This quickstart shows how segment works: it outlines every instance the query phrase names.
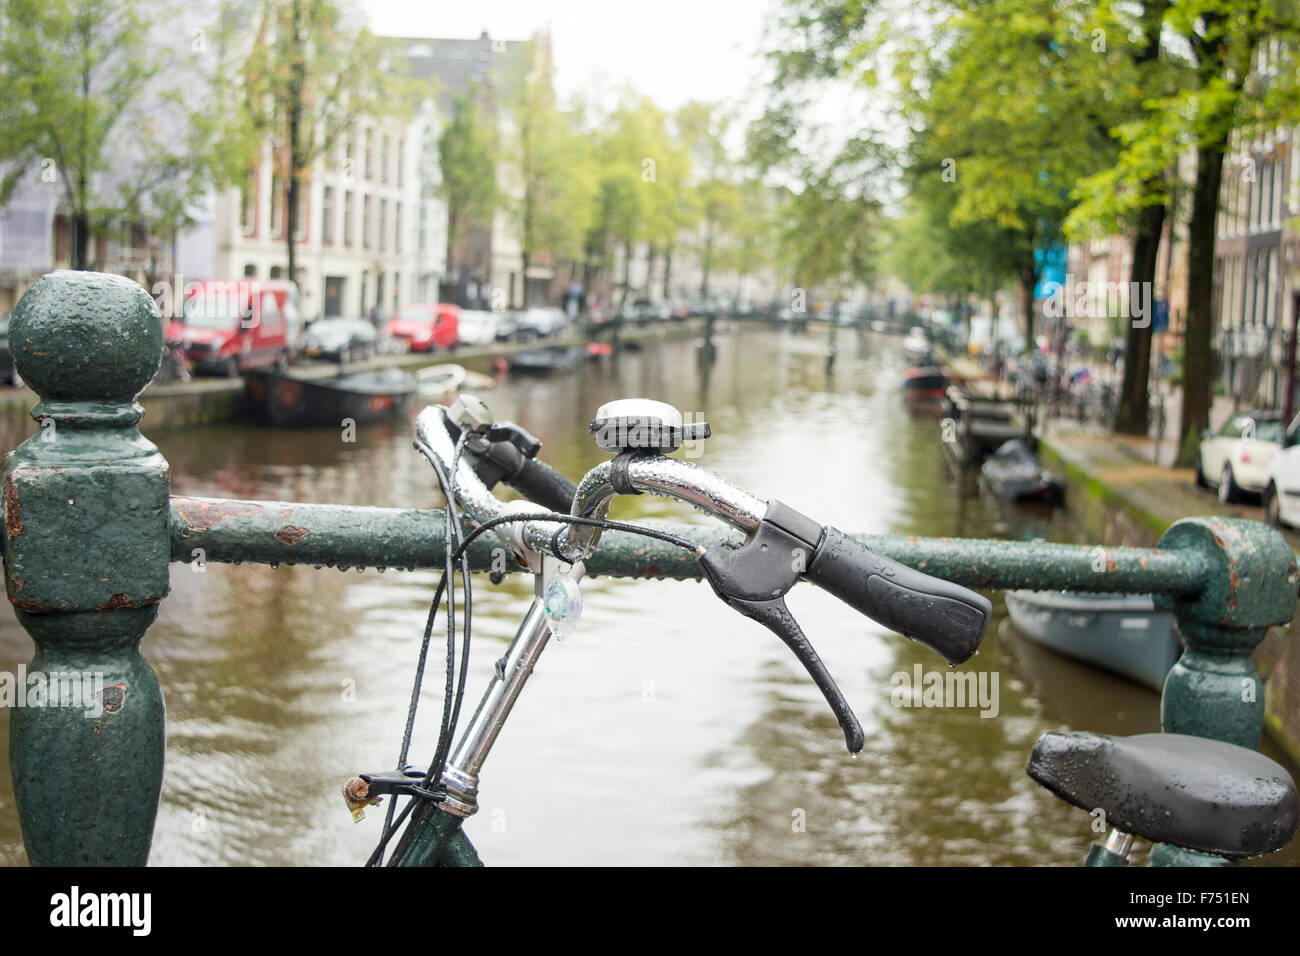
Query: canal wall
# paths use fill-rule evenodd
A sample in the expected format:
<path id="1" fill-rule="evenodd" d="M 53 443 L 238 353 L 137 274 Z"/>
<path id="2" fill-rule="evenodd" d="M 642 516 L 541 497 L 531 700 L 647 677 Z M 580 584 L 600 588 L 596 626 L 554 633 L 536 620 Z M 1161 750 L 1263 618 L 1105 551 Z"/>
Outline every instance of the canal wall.
<path id="1" fill-rule="evenodd" d="M 186 383 L 148 386 L 137 400 L 145 412 L 139 428 L 146 435 L 237 420 L 245 414 L 243 379 L 196 378 Z M 572 346 L 585 344 L 587 340 L 573 335 L 537 342 L 499 343 L 489 346 L 459 348 L 444 352 L 378 356 L 364 362 L 349 363 L 346 371 L 361 371 L 370 368 L 398 367 L 411 371 L 439 364 L 454 363 L 474 371 L 493 373 L 498 359 L 543 346 Z M 0 448 L 12 449 L 37 430 L 37 425 L 29 414 L 37 396 L 25 387 L 0 391 Z M 677 323 L 620 329 L 620 341 L 625 343 L 680 340 L 698 335 L 701 327 L 700 319 Z M 293 365 L 294 374 L 307 378 L 325 378 L 338 374 L 341 367 L 333 363 L 311 362 Z"/>
<path id="2" fill-rule="evenodd" d="M 1181 470 L 1149 464 L 1118 438 L 1050 433 L 1039 438 L 1039 458 L 1064 481 L 1066 506 L 1090 538 L 1114 545 L 1152 547 L 1175 521 L 1182 517 L 1213 514 L 1259 519 L 1258 510 L 1219 504 L 1214 497 L 1195 489 L 1191 469 Z M 1288 628 L 1273 628 L 1252 656 L 1265 684 L 1265 732 L 1295 761 L 1300 763 L 1300 614 Z M 1300 561 L 1300 538 L 1289 532 L 1285 535 Z"/>

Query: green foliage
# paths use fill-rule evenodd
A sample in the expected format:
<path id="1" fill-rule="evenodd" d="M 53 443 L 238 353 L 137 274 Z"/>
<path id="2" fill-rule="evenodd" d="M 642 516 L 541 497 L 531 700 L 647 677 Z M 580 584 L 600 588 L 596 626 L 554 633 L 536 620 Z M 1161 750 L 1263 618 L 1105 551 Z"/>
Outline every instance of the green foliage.
<path id="1" fill-rule="evenodd" d="M 457 96 L 453 101 L 451 114 L 438 139 L 440 182 L 436 189 L 448 205 L 448 256 L 452 255 L 454 242 L 461 229 L 481 227 L 489 223 L 497 198 L 496 167 L 496 137 L 493 129 L 481 117 L 476 99 L 477 89 L 472 87 L 470 93 Z"/>
<path id="2" fill-rule="evenodd" d="M 165 0 L 0 0 L 0 167 L 0 205 L 6 203 L 21 180 L 37 172 L 54 177 L 61 192 L 61 207 L 80 229 L 73 251 L 74 265 L 83 269 L 91 263 L 79 260 L 89 237 L 121 217 L 155 229 L 174 229 L 186 223 L 188 207 L 211 185 L 228 181 L 226 126 L 212 109 L 202 109 L 199 99 L 215 95 L 221 67 L 215 53 L 222 35 L 222 24 L 213 22 L 192 37 L 168 33 L 164 26 L 179 7 Z M 187 84 L 174 83 L 175 71 L 186 71 Z"/>
<path id="3" fill-rule="evenodd" d="M 539 253 L 549 253 L 554 260 L 580 260 L 591 220 L 595 195 L 594 161 L 585 138 L 577 125 L 577 114 L 561 110 L 556 100 L 548 46 L 534 39 L 525 45 L 523 54 L 516 58 L 506 82 L 505 105 L 511 117 L 514 133 L 505 152 L 513 189 L 503 190 L 502 198 L 519 227 L 525 262 L 530 261 Z"/>

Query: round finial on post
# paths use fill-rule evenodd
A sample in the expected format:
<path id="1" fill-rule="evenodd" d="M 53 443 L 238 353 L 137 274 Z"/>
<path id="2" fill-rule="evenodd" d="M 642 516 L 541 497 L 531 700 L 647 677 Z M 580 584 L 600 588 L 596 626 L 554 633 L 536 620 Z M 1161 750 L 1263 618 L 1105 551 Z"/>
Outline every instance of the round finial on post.
<path id="1" fill-rule="evenodd" d="M 144 288 L 130 279 L 117 275 L 61 270 L 43 276 L 22 297 L 10 316 L 9 341 L 15 364 L 24 381 L 48 403 L 93 402 L 130 403 L 152 379 L 160 366 L 163 347 L 163 324 L 157 305 Z"/>
<path id="2" fill-rule="evenodd" d="M 4 571 L 7 595 L 37 648 L 27 674 L 42 674 L 48 691 L 16 708 L 10 721 L 10 766 L 25 848 L 33 865 L 143 865 L 148 857 L 162 780 L 164 707 L 156 675 L 139 651 L 139 642 L 156 615 L 169 583 L 168 470 L 166 461 L 135 427 L 143 411 L 133 400 L 157 372 L 162 352 L 162 321 L 154 302 L 140 285 L 117 275 L 63 271 L 46 275 L 25 293 L 13 313 L 9 331 L 16 367 L 42 399 L 31 412 L 42 427 L 6 457 L 3 476 Z"/>

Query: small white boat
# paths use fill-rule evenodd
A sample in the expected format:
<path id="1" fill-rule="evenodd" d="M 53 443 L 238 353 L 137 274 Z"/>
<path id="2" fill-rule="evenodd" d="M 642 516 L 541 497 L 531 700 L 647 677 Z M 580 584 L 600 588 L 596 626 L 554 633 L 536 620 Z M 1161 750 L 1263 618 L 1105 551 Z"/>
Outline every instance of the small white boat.
<path id="1" fill-rule="evenodd" d="M 447 363 L 418 370 L 415 374 L 418 394 L 422 397 L 433 398 L 456 393 L 463 388 L 479 390 L 494 388 L 496 383 L 490 376 L 467 370 L 462 365 Z"/>
<path id="2" fill-rule="evenodd" d="M 1011 624 L 1026 637 L 1069 657 L 1095 665 L 1157 690 L 1161 689 L 1167 674 L 1181 652 L 1172 613 L 1156 610 L 1150 595 L 1093 594 L 1062 591 L 1048 592 L 1016 590 L 1004 592 Z"/>

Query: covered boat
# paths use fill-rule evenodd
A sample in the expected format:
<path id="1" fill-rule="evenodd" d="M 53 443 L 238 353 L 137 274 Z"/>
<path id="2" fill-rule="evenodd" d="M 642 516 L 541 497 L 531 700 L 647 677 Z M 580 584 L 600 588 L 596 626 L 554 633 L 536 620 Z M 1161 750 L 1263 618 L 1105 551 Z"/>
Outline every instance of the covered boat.
<path id="1" fill-rule="evenodd" d="M 982 464 L 981 473 L 986 482 L 998 496 L 1008 501 L 1057 501 L 1060 497 L 1060 484 L 1052 473 L 1043 469 L 1026 441 L 1018 438 L 1005 443 Z"/>
<path id="2" fill-rule="evenodd" d="M 1005 592 L 1005 599 L 1011 623 L 1024 636 L 1069 657 L 1095 665 L 1157 690 L 1163 686 L 1165 677 L 1181 652 L 1171 613 L 1156 609 L 1150 595 L 1093 594 L 1061 591 L 1051 592 L 1016 590 Z"/>
<path id="3" fill-rule="evenodd" d="M 587 348 L 579 346 L 551 346 L 549 347 L 521 352 L 511 357 L 508 362 L 509 370 L 515 372 L 546 373 L 576 369 L 588 356 Z"/>
<path id="4" fill-rule="evenodd" d="M 245 375 L 246 393 L 257 416 L 269 425 L 292 427 L 337 427 L 346 420 L 361 423 L 394 417 L 405 413 L 416 387 L 415 380 L 397 368 L 364 371 L 328 378 L 306 378 L 271 369 L 252 372 Z"/>

